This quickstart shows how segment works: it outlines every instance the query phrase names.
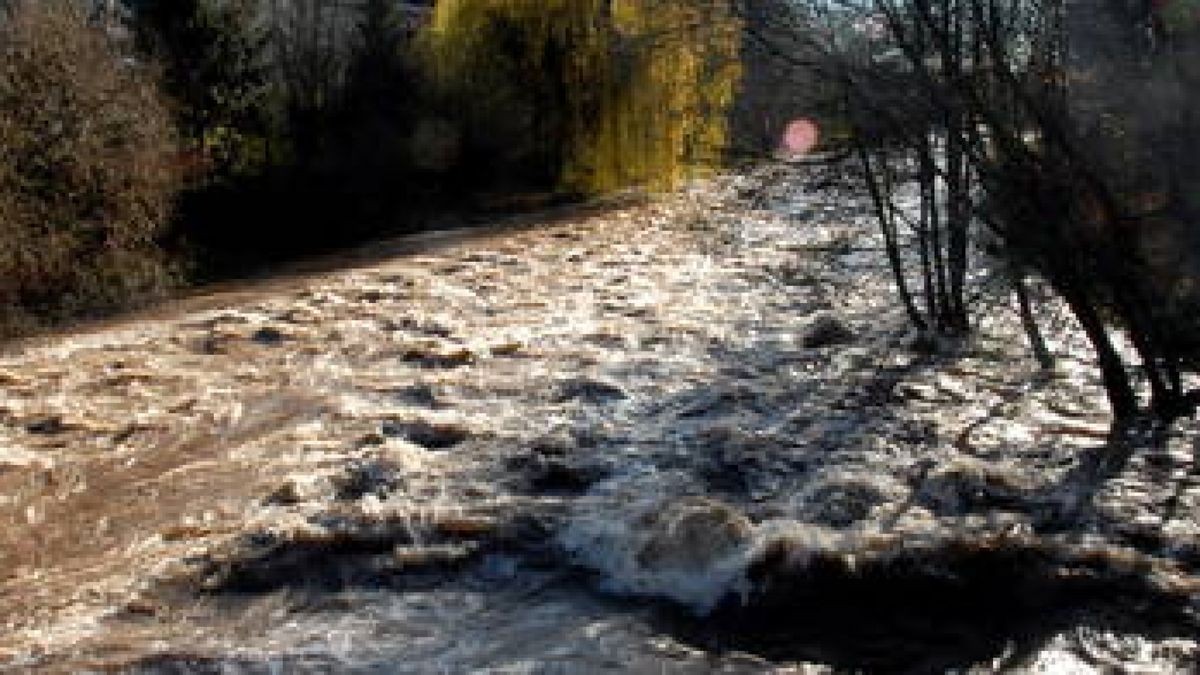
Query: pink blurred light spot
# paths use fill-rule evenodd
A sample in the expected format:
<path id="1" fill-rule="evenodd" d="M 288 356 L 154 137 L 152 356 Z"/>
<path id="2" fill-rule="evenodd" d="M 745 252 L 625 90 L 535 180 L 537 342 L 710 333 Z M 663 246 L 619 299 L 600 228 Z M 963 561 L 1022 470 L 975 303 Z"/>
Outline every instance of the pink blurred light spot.
<path id="1" fill-rule="evenodd" d="M 789 123 L 785 130 L 782 143 L 783 149 L 787 154 L 798 157 L 810 153 L 818 144 L 820 140 L 820 131 L 818 126 L 814 121 L 807 119 L 798 119 Z"/>

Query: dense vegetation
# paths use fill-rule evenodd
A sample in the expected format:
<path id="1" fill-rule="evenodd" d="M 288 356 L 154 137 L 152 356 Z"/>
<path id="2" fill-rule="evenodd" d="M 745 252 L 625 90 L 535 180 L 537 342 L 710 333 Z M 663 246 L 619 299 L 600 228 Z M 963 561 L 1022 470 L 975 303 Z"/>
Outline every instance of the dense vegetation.
<path id="1" fill-rule="evenodd" d="M 160 245 L 176 186 L 176 137 L 165 101 L 157 89 L 151 69 L 126 67 L 102 30 L 86 25 L 81 10 L 61 2 L 22 2 L 11 9 L 0 28 L 0 244 L 0 321 L 13 328 L 28 325 L 38 316 L 49 317 L 116 306 L 131 296 L 162 288 L 170 276 L 170 267 Z"/>

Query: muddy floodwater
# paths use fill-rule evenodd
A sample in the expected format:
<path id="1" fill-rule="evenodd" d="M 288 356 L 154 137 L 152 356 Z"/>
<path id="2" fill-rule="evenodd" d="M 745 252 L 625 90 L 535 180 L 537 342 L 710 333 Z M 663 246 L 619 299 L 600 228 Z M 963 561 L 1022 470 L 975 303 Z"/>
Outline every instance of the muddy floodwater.
<path id="1" fill-rule="evenodd" d="M 1037 371 L 1010 300 L 985 274 L 975 280 L 990 316 L 970 342 L 933 349 L 911 336 L 894 297 L 865 196 L 837 168 L 780 166 L 700 183 L 667 198 L 494 229 L 392 242 L 323 269 L 221 291 L 146 316 L 12 345 L 0 357 L 0 669 L 13 672 L 722 673 L 865 671 L 1190 672 L 1199 664 L 1200 471 L 1192 423 L 1128 461 L 1110 461 L 1106 404 L 1085 344 L 1065 315 L 1045 326 L 1059 363 L 1052 374 Z"/>

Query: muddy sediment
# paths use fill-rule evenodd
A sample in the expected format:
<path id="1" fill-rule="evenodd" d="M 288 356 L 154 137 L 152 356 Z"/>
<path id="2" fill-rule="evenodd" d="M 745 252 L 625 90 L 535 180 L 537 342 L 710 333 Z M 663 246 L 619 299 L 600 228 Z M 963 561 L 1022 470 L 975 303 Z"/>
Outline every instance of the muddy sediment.
<path id="1" fill-rule="evenodd" d="M 697 184 L 676 197 L 424 246 L 380 245 L 395 252 L 248 290 L 233 289 L 180 310 L 33 342 L 0 356 L 0 667 L 11 671 L 298 672 L 816 672 L 831 668 L 1103 671 L 1113 667 L 1187 671 L 1199 656 L 1196 626 L 1200 496 L 1194 429 L 1188 425 L 1094 481 L 1109 443 L 1104 397 L 1082 338 L 1064 317 L 1050 332 L 1061 367 L 1047 376 L 1026 353 L 1016 314 L 1002 294 L 974 341 L 931 352 L 915 342 L 895 305 L 866 199 L 837 168 L 776 167 Z"/>

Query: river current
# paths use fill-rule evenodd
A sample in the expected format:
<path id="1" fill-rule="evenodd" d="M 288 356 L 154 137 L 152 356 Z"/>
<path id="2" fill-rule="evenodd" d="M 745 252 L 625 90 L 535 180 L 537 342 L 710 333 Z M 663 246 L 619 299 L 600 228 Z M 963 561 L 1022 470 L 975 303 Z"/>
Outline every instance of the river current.
<path id="1" fill-rule="evenodd" d="M 702 181 L 677 194 L 649 201 L 388 242 L 301 273 L 221 290 L 139 317 L 21 343 L 0 358 L 0 668 L 14 672 L 721 673 L 868 671 L 1187 672 L 1197 664 L 1200 476 L 1191 424 L 1120 466 L 1109 467 L 1107 407 L 1084 341 L 1064 315 L 1045 326 L 1059 365 L 1043 374 L 1029 354 L 1010 297 L 984 272 L 974 282 L 988 308 L 975 339 L 933 350 L 912 335 L 896 302 L 867 199 L 841 168 L 797 165 Z"/>

